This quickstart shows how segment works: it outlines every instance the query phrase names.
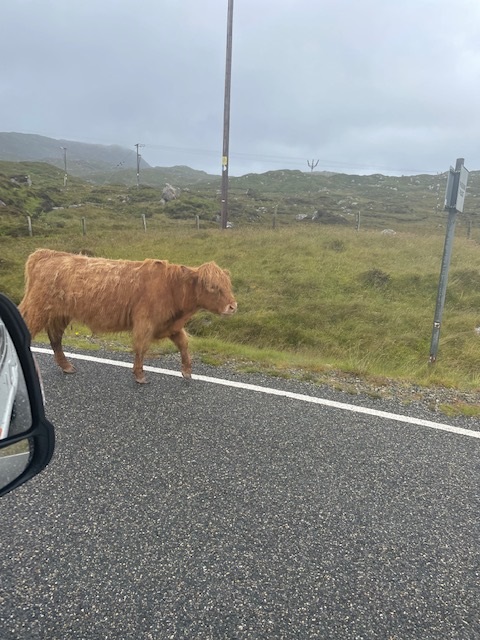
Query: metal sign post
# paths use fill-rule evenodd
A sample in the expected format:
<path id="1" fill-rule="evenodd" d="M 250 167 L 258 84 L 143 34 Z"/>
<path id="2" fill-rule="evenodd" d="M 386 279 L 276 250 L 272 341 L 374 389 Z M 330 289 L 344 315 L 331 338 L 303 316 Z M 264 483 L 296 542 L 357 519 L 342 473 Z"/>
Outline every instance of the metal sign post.
<path id="1" fill-rule="evenodd" d="M 448 178 L 445 199 L 445 209 L 448 210 L 448 217 L 445 241 L 441 267 L 438 291 L 433 326 L 431 342 L 429 362 L 434 363 L 437 358 L 438 347 L 441 324 L 445 300 L 448 278 L 448 273 L 451 257 L 457 213 L 463 211 L 468 175 L 468 171 L 464 166 L 464 159 L 460 158 L 456 160 L 455 170 L 451 166 Z"/>

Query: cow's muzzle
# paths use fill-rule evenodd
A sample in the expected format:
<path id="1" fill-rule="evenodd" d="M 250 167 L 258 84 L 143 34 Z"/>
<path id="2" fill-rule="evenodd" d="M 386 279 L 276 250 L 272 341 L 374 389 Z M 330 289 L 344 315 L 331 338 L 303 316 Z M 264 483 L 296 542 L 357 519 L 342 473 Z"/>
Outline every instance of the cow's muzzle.
<path id="1" fill-rule="evenodd" d="M 234 314 L 237 310 L 237 303 L 235 302 L 228 304 L 222 313 L 222 315 L 230 315 Z"/>

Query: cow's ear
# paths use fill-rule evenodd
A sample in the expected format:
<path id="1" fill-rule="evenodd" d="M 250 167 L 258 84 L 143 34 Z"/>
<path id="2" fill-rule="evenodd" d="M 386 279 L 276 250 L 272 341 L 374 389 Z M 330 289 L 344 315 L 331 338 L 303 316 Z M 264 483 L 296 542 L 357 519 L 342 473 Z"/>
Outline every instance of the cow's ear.
<path id="1" fill-rule="evenodd" d="M 196 282 L 198 278 L 198 274 L 196 270 L 186 266 L 182 265 L 180 265 L 180 269 L 183 277 L 186 279 L 190 279 L 194 282 Z"/>

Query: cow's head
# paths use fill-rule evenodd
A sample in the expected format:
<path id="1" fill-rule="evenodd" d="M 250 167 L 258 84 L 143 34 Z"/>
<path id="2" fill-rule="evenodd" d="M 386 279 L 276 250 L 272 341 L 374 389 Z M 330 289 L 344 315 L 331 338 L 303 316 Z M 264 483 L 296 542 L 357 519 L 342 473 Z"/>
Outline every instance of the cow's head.
<path id="1" fill-rule="evenodd" d="M 229 272 L 220 268 L 215 262 L 210 262 L 202 265 L 196 269 L 197 282 L 196 286 L 197 302 L 199 307 L 214 313 L 221 315 L 231 315 L 237 311 L 237 303 L 233 294 Z"/>

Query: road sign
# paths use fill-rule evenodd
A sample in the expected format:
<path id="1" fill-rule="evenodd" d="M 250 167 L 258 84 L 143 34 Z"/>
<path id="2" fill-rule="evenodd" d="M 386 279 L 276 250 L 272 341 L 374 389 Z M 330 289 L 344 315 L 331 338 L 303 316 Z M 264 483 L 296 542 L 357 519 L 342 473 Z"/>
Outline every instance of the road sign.
<path id="1" fill-rule="evenodd" d="M 462 165 L 458 171 L 454 170 L 453 167 L 450 167 L 447 183 L 445 198 L 445 209 L 454 209 L 459 212 L 463 212 L 465 197 L 469 171 Z"/>
<path id="2" fill-rule="evenodd" d="M 463 165 L 460 170 L 459 177 L 459 182 L 458 187 L 457 198 L 455 206 L 458 212 L 463 212 L 464 203 L 469 172 Z"/>

